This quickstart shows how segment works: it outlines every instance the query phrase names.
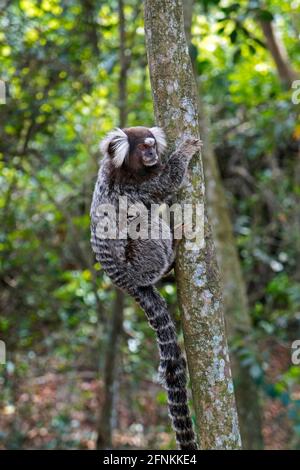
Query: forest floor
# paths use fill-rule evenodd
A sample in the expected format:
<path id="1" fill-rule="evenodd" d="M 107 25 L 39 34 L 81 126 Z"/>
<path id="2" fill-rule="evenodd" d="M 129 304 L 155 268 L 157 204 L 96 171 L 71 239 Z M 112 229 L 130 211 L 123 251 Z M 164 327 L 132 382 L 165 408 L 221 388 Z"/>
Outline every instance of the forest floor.
<path id="1" fill-rule="evenodd" d="M 91 370 L 61 371 L 59 366 L 55 367 L 51 364 L 51 371 L 44 375 L 37 375 L 36 369 L 32 376 L 26 375 L 11 386 L 15 400 L 6 403 L 1 411 L 0 424 L 0 449 L 95 449 L 98 410 L 101 409 L 103 383 L 97 378 L 97 373 Z M 123 376 L 119 395 L 123 399 L 118 401 L 115 417 L 115 430 L 113 434 L 114 447 L 136 449 L 163 449 L 174 448 L 175 444 L 169 427 L 164 395 L 158 385 L 148 381 L 142 381 L 139 387 L 132 390 L 129 377 Z M 263 434 L 266 449 L 286 449 L 290 447 L 292 432 L 286 408 L 279 399 L 265 398 L 263 413 Z M 286 368 L 289 362 L 285 348 L 278 344 L 272 344 L 268 380 L 273 383 Z"/>

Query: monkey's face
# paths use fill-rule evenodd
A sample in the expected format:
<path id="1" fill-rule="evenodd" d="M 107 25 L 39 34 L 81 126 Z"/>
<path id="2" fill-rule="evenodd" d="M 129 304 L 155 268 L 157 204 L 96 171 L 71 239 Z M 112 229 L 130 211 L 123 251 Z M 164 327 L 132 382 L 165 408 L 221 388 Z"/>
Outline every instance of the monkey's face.
<path id="1" fill-rule="evenodd" d="M 157 152 L 157 148 L 155 139 L 151 137 L 146 137 L 148 138 L 145 138 L 143 143 L 138 144 L 136 150 L 137 154 L 137 158 L 141 161 L 144 166 L 148 167 L 156 165 L 159 161 L 159 156 Z"/>
<path id="2" fill-rule="evenodd" d="M 166 147 L 166 142 L 163 130 L 157 127 L 149 128 L 140 126 L 123 129 L 117 129 L 109 133 L 102 142 L 100 147 L 104 155 L 108 156 L 112 161 L 113 165 L 117 168 L 123 167 L 132 172 L 139 171 L 148 167 L 153 167 L 160 163 L 160 156 L 164 151 Z"/>

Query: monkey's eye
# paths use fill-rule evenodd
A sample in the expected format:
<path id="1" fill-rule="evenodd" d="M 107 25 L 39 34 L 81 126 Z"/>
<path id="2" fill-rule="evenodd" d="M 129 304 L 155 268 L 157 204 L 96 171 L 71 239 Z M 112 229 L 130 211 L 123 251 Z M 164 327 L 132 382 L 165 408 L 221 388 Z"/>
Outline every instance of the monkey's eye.
<path id="1" fill-rule="evenodd" d="M 150 147 L 146 144 L 139 144 L 138 147 L 140 150 L 145 150 Z"/>

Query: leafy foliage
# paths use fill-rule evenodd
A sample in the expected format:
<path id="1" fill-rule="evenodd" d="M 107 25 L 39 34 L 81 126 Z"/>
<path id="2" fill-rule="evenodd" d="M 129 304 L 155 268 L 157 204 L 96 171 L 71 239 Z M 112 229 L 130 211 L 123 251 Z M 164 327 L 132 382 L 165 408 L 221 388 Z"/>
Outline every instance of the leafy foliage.
<path id="1" fill-rule="evenodd" d="M 119 46 L 117 1 L 22 0 L 9 2 L 0 13 L 0 78 L 6 82 L 8 91 L 7 103 L 0 107 L 0 200 L 1 222 L 0 247 L 0 337 L 6 342 L 8 361 L 1 369 L 2 448 L 55 447 L 93 447 L 95 438 L 95 415 L 100 403 L 94 399 L 101 394 L 101 381 L 109 322 L 115 295 L 109 280 L 94 261 L 89 244 L 89 207 L 99 159 L 98 142 L 107 131 L 118 123 Z M 264 391 L 266 415 L 272 402 L 280 401 L 287 419 L 288 437 L 284 443 L 266 437 L 266 447 L 299 447 L 299 395 L 300 391 L 299 368 L 290 362 L 290 342 L 300 336 L 299 205 L 300 183 L 300 132 L 299 107 L 291 102 L 292 89 L 283 89 L 258 20 L 272 21 L 286 48 L 290 62 L 300 74 L 299 36 L 300 1 L 268 0 L 262 4 L 257 1 L 196 1 L 192 52 L 196 60 L 196 70 L 212 124 L 211 133 L 227 194 L 247 285 L 253 323 L 253 336 L 260 345 L 262 365 L 242 351 L 241 360 L 251 362 L 253 374 Z M 167 447 L 172 445 L 166 432 L 165 396 L 154 383 L 156 366 L 154 340 L 142 313 L 126 299 L 119 398 L 120 419 L 116 438 L 119 445 L 136 447 L 149 445 Z M 141 1 L 125 1 L 127 56 L 129 67 L 127 99 L 129 125 L 153 124 L 152 103 L 146 63 Z M 269 340 L 285 344 L 285 351 L 274 372 Z M 176 293 L 172 281 L 166 281 L 160 288 L 176 314 Z M 54 397 L 61 392 L 65 404 L 56 410 Z M 77 378 L 83 370 L 92 376 L 78 385 Z M 49 397 L 49 408 L 43 411 L 42 394 Z M 32 383 L 34 400 L 30 400 L 30 379 Z M 153 410 L 145 421 L 145 409 Z M 39 376 L 45 376 L 45 381 L 35 382 Z M 81 435 L 75 432 L 77 428 L 83 429 Z"/>

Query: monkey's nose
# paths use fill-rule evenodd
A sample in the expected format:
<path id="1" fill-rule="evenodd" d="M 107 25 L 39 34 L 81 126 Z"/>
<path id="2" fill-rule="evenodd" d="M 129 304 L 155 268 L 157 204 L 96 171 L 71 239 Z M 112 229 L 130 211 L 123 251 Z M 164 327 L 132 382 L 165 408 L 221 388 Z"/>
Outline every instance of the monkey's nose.
<path id="1" fill-rule="evenodd" d="M 151 151 L 152 152 L 148 152 L 146 156 L 144 156 L 143 160 L 145 165 L 147 166 L 151 166 L 156 164 L 158 160 L 156 153 Z"/>

